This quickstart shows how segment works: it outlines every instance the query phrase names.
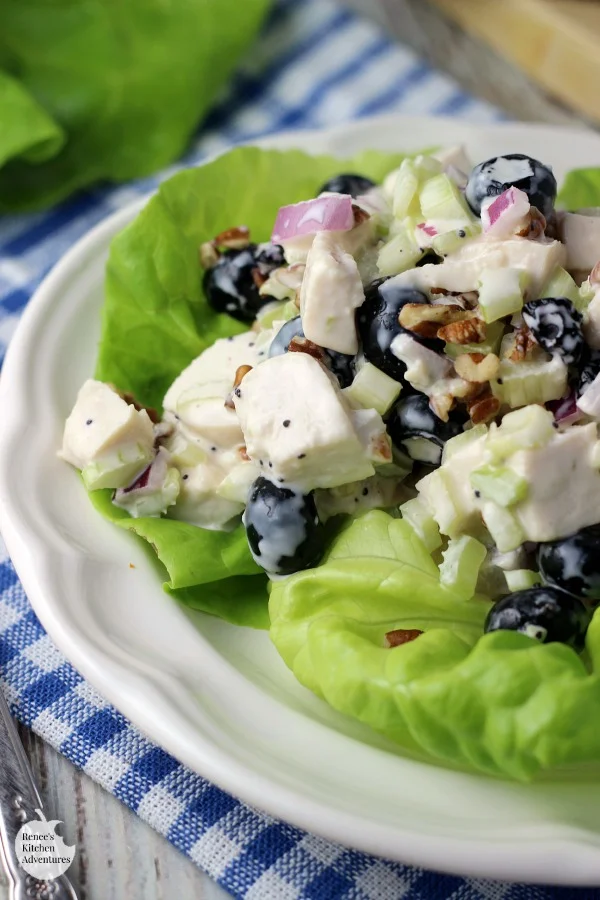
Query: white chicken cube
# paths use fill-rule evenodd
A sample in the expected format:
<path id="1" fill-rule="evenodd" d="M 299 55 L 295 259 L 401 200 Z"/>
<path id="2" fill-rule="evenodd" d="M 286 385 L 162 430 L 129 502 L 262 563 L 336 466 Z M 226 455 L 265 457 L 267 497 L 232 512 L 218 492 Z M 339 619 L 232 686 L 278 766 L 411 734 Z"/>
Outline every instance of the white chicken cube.
<path id="1" fill-rule="evenodd" d="M 72 411 L 66 421 L 60 457 L 82 471 L 82 476 L 87 488 L 91 490 L 124 487 L 131 483 L 139 472 L 146 467 L 153 458 L 154 432 L 152 423 L 146 411 L 137 409 L 125 401 L 110 385 L 89 378 L 81 387 Z"/>
<path id="2" fill-rule="evenodd" d="M 329 488 L 374 475 L 374 467 L 354 426 L 350 410 L 333 378 L 316 359 L 304 353 L 291 352 L 270 359 L 246 375 L 234 400 L 249 456 L 258 462 L 270 480 L 289 483 L 307 490 L 318 487 Z"/>
<path id="3" fill-rule="evenodd" d="M 355 259 L 349 254 L 341 249 L 329 232 L 322 232 L 316 235 L 307 258 L 306 267 L 300 291 L 300 311 L 304 333 L 307 339 L 319 345 L 341 353 L 355 355 L 359 349 L 355 321 L 355 310 L 365 301 L 362 281 Z"/>

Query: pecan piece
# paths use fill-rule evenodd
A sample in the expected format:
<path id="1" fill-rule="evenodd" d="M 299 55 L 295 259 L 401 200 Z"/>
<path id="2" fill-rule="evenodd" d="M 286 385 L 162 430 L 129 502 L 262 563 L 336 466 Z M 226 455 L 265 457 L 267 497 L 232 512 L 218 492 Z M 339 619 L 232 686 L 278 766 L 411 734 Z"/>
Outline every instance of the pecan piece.
<path id="1" fill-rule="evenodd" d="M 488 382 L 496 376 L 500 362 L 498 357 L 492 353 L 486 354 L 474 353 L 460 355 L 455 361 L 455 370 L 460 377 L 469 382 L 480 383 Z"/>
<path id="2" fill-rule="evenodd" d="M 233 399 L 233 394 L 239 397 L 241 396 L 240 386 L 244 377 L 250 372 L 253 366 L 245 365 L 241 365 L 236 370 L 232 391 L 225 400 L 224 405 L 227 409 L 235 410 L 235 405 Z"/>
<path id="3" fill-rule="evenodd" d="M 517 233 L 517 235 L 532 240 L 536 240 L 545 235 L 546 225 L 546 219 L 540 211 L 536 207 L 532 206 L 529 213 L 525 218 L 524 226 Z"/>
<path id="4" fill-rule="evenodd" d="M 354 220 L 354 225 L 355 227 L 361 224 L 371 217 L 369 213 L 364 209 L 356 204 L 352 204 L 352 209 Z"/>
<path id="5" fill-rule="evenodd" d="M 511 350 L 506 354 L 507 358 L 514 362 L 519 362 L 523 361 L 530 355 L 532 350 L 537 346 L 532 334 L 527 325 L 523 324 L 514 332 L 514 344 Z"/>
<path id="6" fill-rule="evenodd" d="M 496 417 L 500 408 L 500 401 L 492 395 L 491 391 L 486 391 L 467 404 L 470 417 L 474 425 L 483 424 L 490 422 Z"/>
<path id="7" fill-rule="evenodd" d="M 391 648 L 405 644 L 414 640 L 424 633 L 422 630 L 416 629 L 396 629 L 386 633 L 385 638 L 385 645 L 387 648 Z"/>
<path id="8" fill-rule="evenodd" d="M 323 362 L 325 358 L 325 354 L 323 348 L 316 344 L 306 338 L 295 336 L 290 342 L 288 346 L 288 352 L 304 352 L 321 362 Z"/>
<path id="9" fill-rule="evenodd" d="M 205 270 L 214 267 L 221 255 L 221 248 L 230 249 L 242 249 L 248 246 L 250 242 L 250 234 L 249 229 L 245 226 L 236 226 L 223 231 L 210 241 L 205 242 L 200 245 L 199 252 L 200 263 Z"/>
<path id="10" fill-rule="evenodd" d="M 474 317 L 451 323 L 440 328 L 437 333 L 437 337 L 447 342 L 461 345 L 471 343 L 480 343 L 484 341 L 486 336 L 486 326 L 485 322 L 477 317 Z"/>
<path id="11" fill-rule="evenodd" d="M 238 451 L 240 458 L 244 461 L 248 461 L 251 459 L 247 452 L 247 450 L 246 445 L 240 445 L 242 446 L 238 447 Z"/>
<path id="12" fill-rule="evenodd" d="M 410 303 L 404 305 L 400 311 L 399 322 L 402 327 L 420 336 L 427 338 L 436 338 L 440 326 L 445 325 L 468 318 L 470 314 L 457 305 L 444 303 L 435 305 L 426 304 Z"/>

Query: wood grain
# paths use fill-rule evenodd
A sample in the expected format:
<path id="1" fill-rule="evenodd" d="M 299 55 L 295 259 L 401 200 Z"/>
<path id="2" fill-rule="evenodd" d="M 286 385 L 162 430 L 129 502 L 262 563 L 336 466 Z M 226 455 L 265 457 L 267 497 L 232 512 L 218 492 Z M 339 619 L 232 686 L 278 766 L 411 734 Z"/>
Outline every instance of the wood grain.
<path id="1" fill-rule="evenodd" d="M 171 845 L 119 802 L 26 729 L 21 729 L 21 734 L 44 800 L 53 816 L 64 822 L 63 835 L 67 843 L 78 842 L 78 852 L 69 874 L 79 892 L 79 900 L 225 900 L 228 896 Z M 571 125 L 586 125 L 585 119 L 550 98 L 521 72 L 464 31 L 424 0 L 346 0 L 346 4 L 362 11 L 384 25 L 387 31 L 413 48 L 438 68 L 449 73 L 467 90 L 497 105 L 513 118 Z M 8 900 L 8 887 L 0 873 L 0 900 Z"/>

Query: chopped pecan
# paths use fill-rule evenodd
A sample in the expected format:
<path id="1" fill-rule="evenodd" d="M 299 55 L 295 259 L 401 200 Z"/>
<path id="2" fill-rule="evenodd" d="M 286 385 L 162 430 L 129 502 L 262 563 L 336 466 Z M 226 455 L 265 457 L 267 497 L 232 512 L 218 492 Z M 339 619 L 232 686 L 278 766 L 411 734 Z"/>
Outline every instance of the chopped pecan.
<path id="1" fill-rule="evenodd" d="M 389 437 L 384 433 L 375 438 L 371 443 L 371 447 L 370 447 L 373 458 L 373 460 L 379 463 L 387 463 L 392 462 L 393 457 Z"/>
<path id="2" fill-rule="evenodd" d="M 223 231 L 210 241 L 205 242 L 200 245 L 199 252 L 199 256 L 202 267 L 206 269 L 211 268 L 216 264 L 221 254 L 220 248 L 231 249 L 244 249 L 250 242 L 250 234 L 249 229 L 245 226 L 236 226 Z"/>
<path id="3" fill-rule="evenodd" d="M 356 204 L 352 204 L 352 208 L 354 219 L 354 225 L 355 227 L 361 224 L 370 218 L 370 214 L 364 209 Z"/>
<path id="4" fill-rule="evenodd" d="M 241 383 L 244 377 L 251 371 L 253 367 L 249 365 L 240 365 L 236 370 L 233 386 L 234 388 L 238 387 Z"/>
<path id="5" fill-rule="evenodd" d="M 246 445 L 242 445 L 238 448 L 238 452 L 240 457 L 243 461 L 248 461 L 251 459 L 247 452 L 247 450 Z"/>
<path id="6" fill-rule="evenodd" d="M 446 303 L 453 303 L 460 306 L 464 309 L 473 309 L 477 306 L 479 298 L 479 291 L 452 292 L 441 288 L 432 288 L 430 292 L 434 298 L 431 303 L 435 305 Z"/>
<path id="7" fill-rule="evenodd" d="M 257 289 L 260 289 L 267 280 L 267 276 L 262 273 L 258 267 L 253 267 L 251 270 L 251 276 L 254 283 Z"/>
<path id="8" fill-rule="evenodd" d="M 500 408 L 500 401 L 492 395 L 489 389 L 470 402 L 467 406 L 471 420 L 475 425 L 488 423 L 496 417 Z"/>
<path id="9" fill-rule="evenodd" d="M 438 330 L 437 336 L 444 341 L 461 345 L 471 343 L 480 343 L 484 341 L 486 336 L 486 327 L 485 322 L 477 317 L 454 322 L 444 326 Z"/>
<path id="10" fill-rule="evenodd" d="M 295 336 L 290 342 L 288 349 L 289 352 L 304 352 L 321 362 L 325 359 L 325 354 L 323 348 L 316 344 L 306 338 Z"/>
<path id="11" fill-rule="evenodd" d="M 399 315 L 399 323 L 406 329 L 420 336 L 427 338 L 436 338 L 439 326 L 450 324 L 468 317 L 471 313 L 465 312 L 459 305 L 441 304 L 436 305 L 411 303 L 403 306 Z"/>
<path id="12" fill-rule="evenodd" d="M 514 332 L 514 344 L 511 350 L 504 356 L 514 362 L 522 362 L 530 356 L 532 350 L 537 346 L 532 334 L 527 325 L 523 324 Z"/>
<path id="13" fill-rule="evenodd" d="M 492 353 L 486 354 L 474 353 L 460 355 L 455 361 L 455 370 L 460 377 L 469 382 L 480 383 L 488 382 L 496 376 L 500 362 L 498 357 Z"/>
<path id="14" fill-rule="evenodd" d="M 422 630 L 416 629 L 396 629 L 386 633 L 385 638 L 385 645 L 387 648 L 391 648 L 399 646 L 414 640 L 424 633 Z"/>
<path id="15" fill-rule="evenodd" d="M 430 405 L 433 411 L 438 418 L 445 422 L 448 422 L 449 414 L 455 404 L 455 397 L 449 393 L 440 393 L 430 397 Z"/>
<path id="16" fill-rule="evenodd" d="M 529 213 L 525 218 L 524 224 L 521 230 L 517 232 L 517 236 L 525 237 L 531 240 L 536 240 L 545 235 L 546 225 L 546 219 L 540 211 L 536 207 L 532 206 Z"/>

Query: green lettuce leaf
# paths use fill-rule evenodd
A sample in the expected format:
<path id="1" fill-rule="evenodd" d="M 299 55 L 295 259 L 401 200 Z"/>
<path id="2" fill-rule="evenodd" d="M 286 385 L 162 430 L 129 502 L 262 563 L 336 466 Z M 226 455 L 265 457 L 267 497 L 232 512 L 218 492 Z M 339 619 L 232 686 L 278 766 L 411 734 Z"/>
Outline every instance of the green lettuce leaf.
<path id="1" fill-rule="evenodd" d="M 557 206 L 562 209 L 573 210 L 589 207 L 600 207 L 600 167 L 571 170 L 566 177 L 557 197 Z"/>
<path id="2" fill-rule="evenodd" d="M 149 174 L 183 153 L 190 136 L 256 34 L 271 0 L 130 0 L 126 2 L 55 0 L 43 3 L 32 0 L 4 0 L 0 5 L 0 69 L 20 83 L 7 94 L 6 85 L 0 84 L 0 166 L 0 210 L 24 210 L 54 204 L 77 189 L 101 179 L 120 181 Z M 64 131 L 68 137 L 61 150 L 58 138 Z"/>
<path id="3" fill-rule="evenodd" d="M 278 206 L 311 197 L 328 177 L 345 169 L 359 171 L 379 181 L 405 157 L 401 154 L 368 152 L 346 161 L 324 156 L 314 157 L 298 151 L 267 151 L 245 146 L 232 151 L 205 166 L 181 172 L 165 182 L 132 224 L 113 240 L 107 269 L 105 302 L 102 313 L 102 332 L 96 377 L 133 392 L 139 401 L 160 410 L 165 392 L 178 373 L 217 338 L 241 332 L 246 327 L 227 316 L 214 313 L 202 293 L 198 246 L 232 224 L 248 224 L 255 240 L 269 239 Z M 133 519 L 110 503 L 110 490 L 90 494 L 97 509 L 114 523 L 137 534 L 152 546 L 169 576 L 167 587 L 185 603 L 239 624 L 268 627 L 266 579 L 251 558 L 242 525 L 231 532 L 210 531 L 166 518 Z"/>
<path id="4" fill-rule="evenodd" d="M 300 681 L 340 711 L 362 721 L 401 745 L 404 749 L 450 765 L 527 781 L 540 771 L 559 766 L 600 761 L 600 680 L 569 647 L 559 644 L 543 645 L 524 635 L 507 631 L 483 635 L 483 625 L 490 603 L 482 596 L 460 601 L 439 583 L 436 567 L 408 523 L 376 510 L 352 522 L 337 540 L 324 565 L 273 584 L 270 599 L 271 636 L 282 657 Z M 384 646 L 385 633 L 395 629 L 419 629 L 425 633 L 415 640 L 389 650 Z M 600 613 L 596 613 L 588 637 L 588 652 L 593 666 L 600 662 Z"/>
<path id="5" fill-rule="evenodd" d="M 241 224 L 249 226 L 254 241 L 269 240 L 278 207 L 313 196 L 323 182 L 338 171 L 355 170 L 378 180 L 403 160 L 403 155 L 371 151 L 345 161 L 326 156 L 312 157 L 300 151 L 269 151 L 243 146 L 229 152 L 209 164 L 177 174 L 163 184 L 134 222 L 113 240 L 108 263 L 101 343 L 95 377 L 133 392 L 140 401 L 159 409 L 168 386 L 185 366 L 216 339 L 246 330 L 245 326 L 227 316 L 213 312 L 202 294 L 198 247 L 224 229 Z"/>
<path id="6" fill-rule="evenodd" d="M 240 523 L 232 532 L 212 531 L 174 520 L 149 517 L 133 518 L 124 510 L 111 503 L 112 490 L 91 491 L 89 495 L 94 506 L 105 518 L 144 539 L 153 549 L 166 573 L 165 589 L 188 606 L 218 616 L 236 624 L 268 629 L 267 579 L 250 554 L 244 528 Z"/>
<path id="7" fill-rule="evenodd" d="M 0 70 L 0 112 L 2 125 L 0 131 L 0 167 L 13 157 L 22 156 L 33 164 L 52 157 L 61 149 L 65 140 L 64 131 L 60 127 L 24 88 L 19 81 Z"/>

